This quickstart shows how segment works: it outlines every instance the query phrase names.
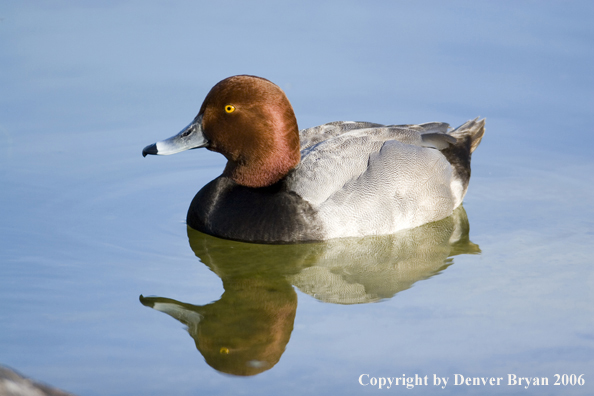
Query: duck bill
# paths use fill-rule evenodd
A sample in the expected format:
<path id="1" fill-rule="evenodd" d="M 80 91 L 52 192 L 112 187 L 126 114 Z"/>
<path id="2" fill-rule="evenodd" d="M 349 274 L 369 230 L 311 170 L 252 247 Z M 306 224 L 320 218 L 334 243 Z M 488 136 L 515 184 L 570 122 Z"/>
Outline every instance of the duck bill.
<path id="1" fill-rule="evenodd" d="M 147 154 L 156 155 L 168 155 L 177 153 L 182 151 L 208 146 L 208 141 L 203 133 L 202 126 L 202 115 L 198 115 L 189 125 L 176 135 L 162 141 L 146 146 L 142 152 L 144 158 Z"/>

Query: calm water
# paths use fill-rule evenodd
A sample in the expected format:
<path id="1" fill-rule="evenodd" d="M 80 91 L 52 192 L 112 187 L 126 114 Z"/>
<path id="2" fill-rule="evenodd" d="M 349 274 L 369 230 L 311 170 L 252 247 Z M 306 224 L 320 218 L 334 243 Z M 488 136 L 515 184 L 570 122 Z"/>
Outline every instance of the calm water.
<path id="1" fill-rule="evenodd" d="M 594 241 L 594 172 L 592 120 L 594 105 L 594 8 L 591 2 L 414 2 L 353 2 L 245 3 L 230 1 L 216 6 L 191 2 L 164 3 L 144 1 L 105 2 L 98 7 L 62 0 L 49 7 L 5 1 L 0 7 L 0 274 L 0 364 L 79 395 L 301 394 L 403 392 L 403 385 L 387 390 L 359 384 L 372 378 L 428 376 L 428 385 L 416 385 L 409 393 L 445 395 L 472 394 L 586 395 L 594 393 L 594 279 L 591 252 Z M 223 157 L 200 149 L 168 157 L 141 158 L 143 146 L 174 134 L 194 117 L 206 93 L 218 80 L 240 72 L 261 75 L 279 84 L 288 94 L 302 128 L 336 120 L 358 120 L 391 123 L 450 122 L 454 127 L 475 116 L 487 116 L 487 133 L 473 159 L 473 176 L 463 209 L 450 219 L 393 236 L 295 246 L 262 246 L 223 241 L 188 230 L 183 219 L 194 193 L 223 170 Z M 503 377 L 501 386 L 454 386 L 456 373 L 468 377 Z M 549 386 L 507 386 L 508 376 L 549 378 Z M 584 374 L 585 385 L 554 386 L 556 375 Z M 434 376 L 450 378 L 445 389 L 433 385 Z"/>

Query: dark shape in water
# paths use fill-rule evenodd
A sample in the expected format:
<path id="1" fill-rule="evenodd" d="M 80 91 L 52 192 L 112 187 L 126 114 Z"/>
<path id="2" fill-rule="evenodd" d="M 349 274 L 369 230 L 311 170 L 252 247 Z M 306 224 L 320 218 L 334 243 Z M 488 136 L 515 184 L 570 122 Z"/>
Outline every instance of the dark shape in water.
<path id="1" fill-rule="evenodd" d="M 41 383 L 36 382 L 21 375 L 13 370 L 6 367 L 0 366 L 0 396 L 73 396 L 73 395 Z"/>

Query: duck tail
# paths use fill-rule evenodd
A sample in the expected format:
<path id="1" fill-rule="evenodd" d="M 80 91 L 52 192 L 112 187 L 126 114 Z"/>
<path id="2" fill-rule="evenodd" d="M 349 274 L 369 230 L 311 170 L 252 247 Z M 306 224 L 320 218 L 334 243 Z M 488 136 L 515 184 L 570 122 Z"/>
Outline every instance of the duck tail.
<path id="1" fill-rule="evenodd" d="M 450 145 L 446 148 L 440 150 L 451 164 L 454 169 L 455 175 L 455 181 L 460 184 L 459 193 L 459 203 L 461 203 L 467 189 L 471 172 L 470 161 L 471 163 L 471 155 L 480 143 L 484 135 L 485 129 L 485 119 L 481 119 L 480 121 L 478 117 L 473 120 L 468 121 L 452 131 L 451 130 L 448 134 L 456 139 L 456 143 Z"/>
<path id="2" fill-rule="evenodd" d="M 485 129 L 485 118 L 481 119 L 480 121 L 478 117 L 474 119 L 469 121 L 468 121 L 452 131 L 448 133 L 457 139 L 456 146 L 462 145 L 468 149 L 470 155 L 477 148 L 481 141 L 484 135 Z"/>

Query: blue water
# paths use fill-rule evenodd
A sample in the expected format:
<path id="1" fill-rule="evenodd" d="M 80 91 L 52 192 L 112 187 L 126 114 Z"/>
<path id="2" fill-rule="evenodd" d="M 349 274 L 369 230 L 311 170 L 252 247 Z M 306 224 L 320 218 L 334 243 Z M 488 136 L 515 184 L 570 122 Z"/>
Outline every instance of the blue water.
<path id="1" fill-rule="evenodd" d="M 7 1 L 0 5 L 0 364 L 78 395 L 303 394 L 366 394 L 385 391 L 358 383 L 362 373 L 374 377 L 428 376 L 429 383 L 406 391 L 418 394 L 462 394 L 585 395 L 594 393 L 594 281 L 591 252 L 594 241 L 594 173 L 592 119 L 594 111 L 594 5 L 590 2 L 352 2 L 196 2 L 114 1 L 95 4 L 67 1 L 39 4 Z M 456 228 L 452 223 L 399 238 L 278 251 L 270 247 L 249 247 L 188 235 L 184 215 L 195 192 L 222 172 L 224 157 L 201 149 L 166 157 L 141 158 L 143 146 L 175 134 L 195 116 L 206 93 L 217 81 L 234 74 L 256 74 L 272 80 L 287 92 L 302 128 L 337 120 L 359 120 L 391 124 L 444 121 L 456 126 L 475 116 L 487 117 L 487 133 L 473 157 L 473 174 L 465 204 L 471 244 L 457 250 L 445 238 Z M 259 374 L 243 377 L 220 373 L 208 364 L 191 337 L 192 329 L 235 320 L 255 329 L 267 313 L 249 303 L 272 285 L 283 293 L 268 309 L 285 314 L 273 363 Z M 455 374 L 471 377 L 504 377 L 502 386 L 454 386 Z M 175 317 L 141 305 L 139 295 L 171 299 Z M 549 386 L 507 386 L 508 373 L 523 377 L 548 377 Z M 585 374 L 585 385 L 553 385 L 557 375 Z M 239 340 L 243 327 L 221 326 L 213 334 Z M 231 284 L 238 279 L 254 288 L 251 295 L 238 294 Z M 450 378 L 445 390 L 432 384 L 433 375 Z M 233 257 L 224 252 L 248 250 Z M 250 308 L 233 312 L 233 304 Z M 189 320 L 188 330 L 176 315 Z M 403 386 L 385 392 L 403 392 Z"/>

